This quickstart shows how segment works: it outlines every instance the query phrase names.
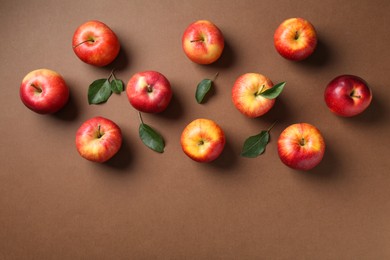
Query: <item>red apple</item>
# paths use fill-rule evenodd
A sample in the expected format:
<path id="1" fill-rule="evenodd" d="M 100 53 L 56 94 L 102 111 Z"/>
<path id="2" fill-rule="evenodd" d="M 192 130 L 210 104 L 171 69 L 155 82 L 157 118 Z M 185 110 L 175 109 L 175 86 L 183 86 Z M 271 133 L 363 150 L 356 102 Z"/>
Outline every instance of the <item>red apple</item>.
<path id="1" fill-rule="evenodd" d="M 171 86 L 169 82 L 165 76 L 158 72 L 154 71 L 146 71 L 137 73 L 131 77 L 127 84 L 126 91 L 128 99 L 130 103 L 133 107 L 139 111 L 149 113 L 158 113 L 164 111 L 167 107 L 172 97 L 172 91 Z"/>
<path id="2" fill-rule="evenodd" d="M 314 51 L 317 45 L 317 36 L 316 31 L 312 24 L 308 21 L 302 18 L 291 18 L 282 22 L 276 30 L 274 34 L 274 45 L 279 54 L 285 58 L 290 60 L 299 61 L 305 59 L 311 55 Z"/>
<path id="3" fill-rule="evenodd" d="M 313 125 L 305 123 L 292 124 L 284 130 L 279 137 L 277 144 L 279 156 L 282 162 L 293 169 L 302 170 L 309 170 L 315 167 L 321 162 L 325 152 L 325 142 L 319 130 Z"/>
<path id="4" fill-rule="evenodd" d="M 69 89 L 66 84 L 62 76 L 56 72 L 48 69 L 40 69 L 29 72 L 23 79 L 20 88 L 20 97 L 25 106 L 31 110 L 37 113 L 42 114 L 49 114 L 54 113 L 61 109 L 67 102 L 69 98 Z"/>
<path id="5" fill-rule="evenodd" d="M 120 44 L 116 35 L 107 25 L 99 21 L 93 20 L 85 23 L 78 27 L 74 33 L 72 42 L 74 53 L 84 62 L 96 66 L 100 67 L 105 66 L 111 63 L 117 56 L 120 50 Z"/>
<path id="6" fill-rule="evenodd" d="M 223 150 L 225 145 L 225 136 L 223 131 L 214 121 L 207 119 L 196 119 L 186 126 L 181 135 L 181 145 L 183 150 L 186 155 L 195 161 L 200 162 L 210 162 L 214 160 L 219 157 Z"/>
<path id="7" fill-rule="evenodd" d="M 189 25 L 185 31 L 182 37 L 182 46 L 185 53 L 190 60 L 196 63 L 201 64 L 210 64 L 218 60 L 222 53 L 224 48 L 224 38 L 221 31 L 216 25 L 209 21 L 205 20 L 199 20 Z"/>
<path id="8" fill-rule="evenodd" d="M 269 99 L 261 95 L 262 92 L 273 87 L 272 81 L 268 78 L 261 74 L 255 73 L 247 73 L 240 76 L 235 82 L 232 91 L 232 99 L 233 103 L 238 110 L 243 114 L 251 118 L 258 117 L 268 112 L 273 106 L 275 102 L 275 99 Z"/>
<path id="9" fill-rule="evenodd" d="M 122 136 L 120 128 L 112 121 L 108 119 L 101 117 L 95 117 L 86 121 L 81 125 L 77 131 L 76 136 L 76 147 L 80 155 L 84 158 L 91 161 L 101 163 L 106 161 L 113 157 L 119 150 L 121 146 L 122 142 Z"/>
<path id="10" fill-rule="evenodd" d="M 332 80 L 326 87 L 324 97 L 325 97 L 325 101 L 330 110 L 336 114 L 341 116 L 348 117 L 354 116 L 363 112 L 370 105 L 372 98 L 372 94 L 371 90 L 366 82 L 362 78 L 352 75 L 341 75 Z"/>

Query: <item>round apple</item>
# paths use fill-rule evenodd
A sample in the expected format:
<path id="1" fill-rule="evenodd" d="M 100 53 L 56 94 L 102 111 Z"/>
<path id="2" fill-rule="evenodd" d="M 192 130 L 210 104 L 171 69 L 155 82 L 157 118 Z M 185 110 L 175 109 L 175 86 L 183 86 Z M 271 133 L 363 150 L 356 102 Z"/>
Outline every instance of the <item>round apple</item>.
<path id="1" fill-rule="evenodd" d="M 182 46 L 185 53 L 190 60 L 198 64 L 210 64 L 214 62 L 219 59 L 223 51 L 224 47 L 224 38 L 221 31 L 216 25 L 209 21 L 205 20 L 199 20 L 189 25 L 185 31 L 182 37 Z"/>
<path id="2" fill-rule="evenodd" d="M 99 21 L 93 20 L 85 23 L 78 27 L 74 33 L 72 42 L 74 53 L 84 62 L 88 64 L 100 67 L 105 66 L 111 63 L 117 56 L 120 50 L 120 44 L 118 39 L 115 33 L 105 24 Z"/>
<path id="3" fill-rule="evenodd" d="M 130 103 L 133 107 L 139 111 L 149 113 L 157 113 L 161 112 L 165 110 L 169 104 L 172 97 L 172 91 L 171 86 L 169 82 L 165 76 L 158 72 L 154 71 L 146 71 L 137 73 L 131 77 L 127 84 L 126 91 L 128 99 Z"/>
<path id="4" fill-rule="evenodd" d="M 181 138 L 181 143 L 182 149 L 186 155 L 195 161 L 200 162 L 210 162 L 214 160 L 219 157 L 223 150 L 225 145 L 225 136 L 223 130 L 214 121 L 207 119 L 196 119 L 186 126 L 182 133 Z"/>
<path id="5" fill-rule="evenodd" d="M 23 79 L 20 88 L 20 97 L 25 106 L 36 113 L 43 114 L 51 114 L 56 112 L 62 108 L 68 102 L 69 96 L 69 89 L 62 76 L 53 70 L 45 69 L 40 69 L 29 72 Z"/>
<path id="6" fill-rule="evenodd" d="M 371 102 L 372 98 L 372 94 L 371 90 L 365 80 L 357 76 L 351 75 L 342 75 L 333 79 L 327 86 L 325 90 L 324 98 L 327 105 L 331 111 L 338 115 L 346 117 L 351 117 L 357 115 L 361 113 L 368 108 Z"/>
<path id="7" fill-rule="evenodd" d="M 261 74 L 255 73 L 247 73 L 240 76 L 235 82 L 232 89 L 232 99 L 233 103 L 238 110 L 243 114 L 251 118 L 258 117 L 268 112 L 274 105 L 276 99 L 270 99 L 265 97 L 261 95 L 264 91 L 273 87 L 272 81 L 268 78 Z"/>
<path id="8" fill-rule="evenodd" d="M 317 36 L 316 31 L 313 25 L 308 21 L 302 18 L 291 18 L 282 22 L 276 30 L 274 34 L 274 45 L 279 54 L 285 58 L 291 60 L 298 61 L 303 60 L 310 56 L 314 51 L 317 45 Z"/>
<path id="9" fill-rule="evenodd" d="M 279 157 L 284 164 L 294 169 L 301 170 L 309 170 L 315 167 L 321 162 L 325 152 L 325 142 L 319 130 L 313 125 L 305 123 L 299 123 L 288 126 L 280 135 L 277 144 Z"/>
<path id="10" fill-rule="evenodd" d="M 94 117 L 84 122 L 79 128 L 76 133 L 76 147 L 80 155 L 84 158 L 90 161 L 103 163 L 113 157 L 119 150 L 121 146 L 122 142 L 122 136 L 120 128 L 112 121 L 108 119 L 101 117 Z"/>

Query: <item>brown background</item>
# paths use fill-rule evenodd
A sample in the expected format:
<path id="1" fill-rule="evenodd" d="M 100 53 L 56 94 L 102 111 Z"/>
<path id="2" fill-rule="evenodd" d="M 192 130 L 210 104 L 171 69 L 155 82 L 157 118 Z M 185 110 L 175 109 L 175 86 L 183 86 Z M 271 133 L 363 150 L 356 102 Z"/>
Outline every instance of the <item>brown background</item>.
<path id="1" fill-rule="evenodd" d="M 390 92 L 389 88 L 390 58 L 390 4 L 388 0 L 264 1 L 10 1 L 2 0 L 0 7 L 1 30 L 0 55 L 1 100 L 0 133 L 0 259 L 390 259 L 390 181 L 389 170 Z M 113 66 L 117 69 L 116 76 L 126 83 L 135 72 L 146 70 L 157 70 L 164 74 L 172 84 L 174 98 L 166 112 L 158 115 L 144 114 L 144 120 L 158 130 L 166 140 L 166 153 L 157 154 L 142 145 L 138 137 L 138 119 L 125 94 L 113 95 L 105 105 L 89 106 L 86 99 L 88 85 L 95 79 L 107 77 Z M 310 173 L 293 171 L 282 164 L 277 156 L 276 139 L 285 127 L 296 122 L 307 122 L 315 125 L 322 131 L 327 144 L 326 154 L 322 163 Z M 59 114 L 43 116 L 31 112 L 21 103 L 18 92 L 22 78 L 30 71 L 39 68 L 50 68 L 62 74 L 71 89 L 70 103 Z M 71 46 L 72 35 L 77 26 L 90 19 L 98 19 L 108 24 L 118 35 L 122 48 L 119 58 L 107 68 L 96 68 L 81 62 L 73 53 Z M 236 77 L 247 72 L 260 72 L 275 82 L 287 81 L 286 88 L 269 114 L 257 119 L 244 118 L 231 103 L 231 89 Z M 74 145 L 75 133 L 83 121 L 98 115 L 112 119 L 121 127 L 124 137 L 123 147 L 114 159 L 104 165 L 88 162 L 79 156 Z M 368 81 L 374 93 L 373 103 L 365 113 L 354 118 L 340 118 L 330 113 L 323 100 L 324 87 L 332 78 L 343 73 L 357 74 Z M 225 131 L 228 143 L 219 160 L 209 164 L 195 163 L 184 155 L 179 144 L 180 133 L 188 122 L 199 117 L 214 119 Z M 276 53 L 273 44 L 273 32 L 283 20 L 292 17 L 304 17 L 313 23 L 319 35 L 319 46 L 314 55 L 304 62 L 296 63 L 285 60 Z M 226 38 L 226 48 L 221 59 L 215 64 L 208 66 L 193 65 L 185 56 L 181 48 L 181 36 L 187 25 L 198 19 L 209 19 L 219 26 Z M 265 154 L 255 159 L 242 159 L 239 155 L 244 139 L 266 128 L 278 119 Z M 216 72 L 220 72 L 212 94 L 204 105 L 197 105 L 194 96 L 196 85 L 201 79 L 213 76 Z"/>

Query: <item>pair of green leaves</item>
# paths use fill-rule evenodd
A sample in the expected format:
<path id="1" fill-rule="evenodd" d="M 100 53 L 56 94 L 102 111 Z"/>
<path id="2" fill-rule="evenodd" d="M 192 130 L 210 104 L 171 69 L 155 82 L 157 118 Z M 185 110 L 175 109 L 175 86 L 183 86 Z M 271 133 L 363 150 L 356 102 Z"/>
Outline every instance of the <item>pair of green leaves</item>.
<path id="1" fill-rule="evenodd" d="M 110 75 L 107 79 L 98 79 L 92 82 L 89 87 L 88 92 L 88 100 L 89 104 L 98 104 L 106 102 L 109 98 L 113 92 L 117 94 L 119 94 L 124 91 L 124 85 L 122 81 L 118 79 L 115 78 L 115 76 L 112 71 Z M 110 78 L 112 77 L 113 79 Z"/>
<path id="2" fill-rule="evenodd" d="M 141 116 L 141 113 L 139 112 L 140 121 L 141 121 L 139 128 L 139 136 L 143 143 L 149 148 L 159 153 L 163 153 L 164 152 L 165 144 L 163 137 L 156 131 L 150 126 L 144 123 Z"/>
<path id="3" fill-rule="evenodd" d="M 269 142 L 270 138 L 270 132 L 276 122 L 271 125 L 271 127 L 266 130 L 262 130 L 258 135 L 251 136 L 245 140 L 241 154 L 241 156 L 250 158 L 254 158 L 264 153 L 266 147 Z M 264 91 L 260 90 L 256 95 L 260 95 L 268 99 L 274 99 L 280 95 L 286 83 L 287 82 L 283 82 L 277 84 L 271 88 Z"/>

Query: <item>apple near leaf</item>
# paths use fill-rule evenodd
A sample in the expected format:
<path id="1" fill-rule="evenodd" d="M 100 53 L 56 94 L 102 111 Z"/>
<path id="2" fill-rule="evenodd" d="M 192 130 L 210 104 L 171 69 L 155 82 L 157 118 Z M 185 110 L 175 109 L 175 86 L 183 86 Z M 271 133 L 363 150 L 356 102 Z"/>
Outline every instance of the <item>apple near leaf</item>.
<path id="1" fill-rule="evenodd" d="M 77 57 L 81 60 L 86 63 L 94 66 L 101 67 L 105 66 L 113 62 L 119 53 L 120 49 L 120 44 L 118 39 L 116 35 L 105 23 L 95 20 L 91 20 L 79 26 L 74 33 L 72 41 L 73 50 Z"/>

